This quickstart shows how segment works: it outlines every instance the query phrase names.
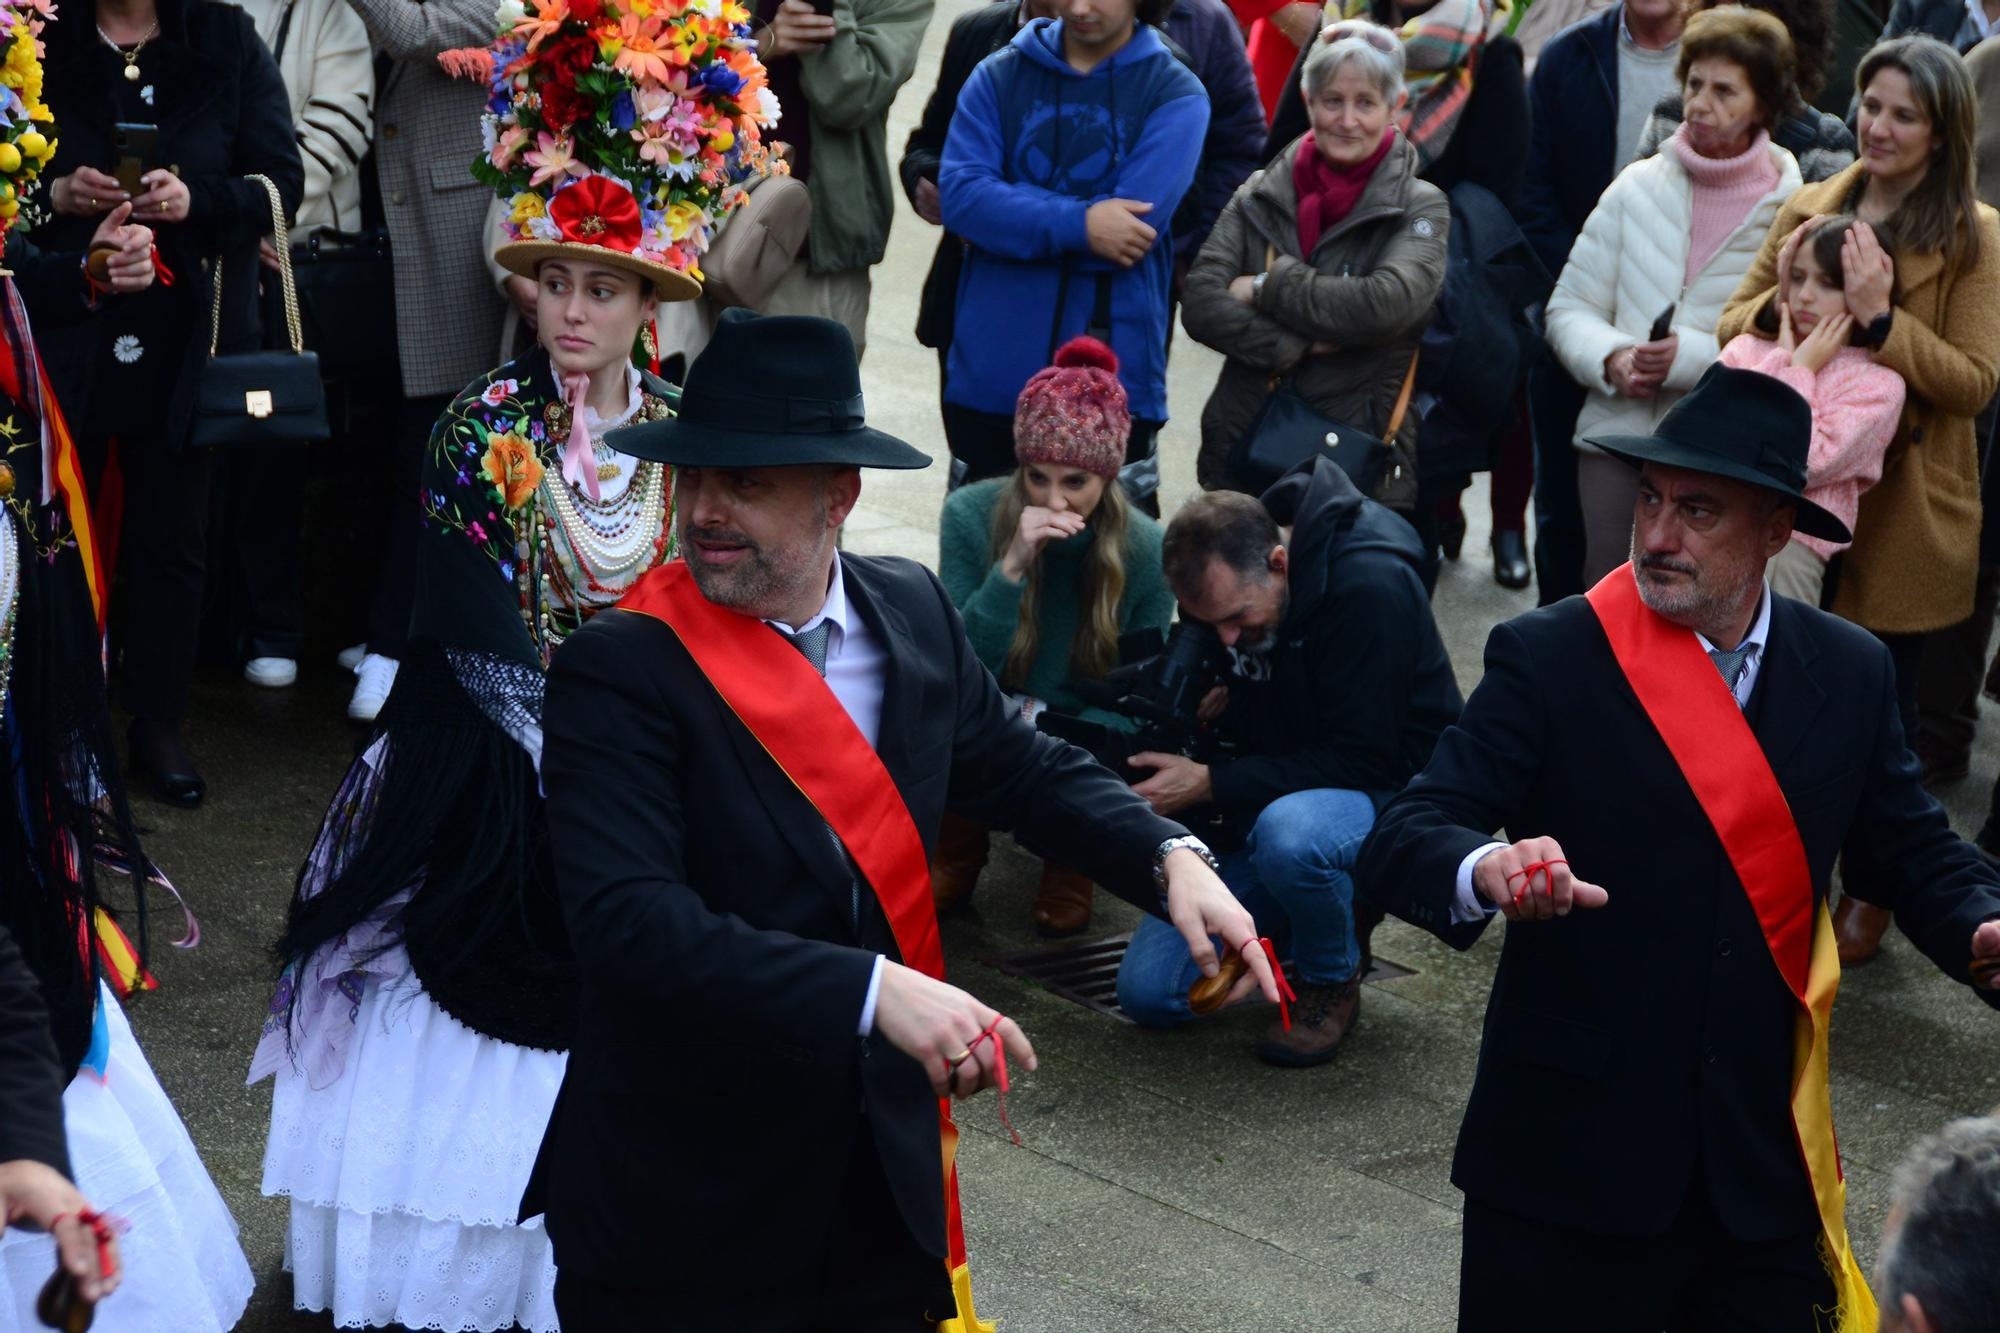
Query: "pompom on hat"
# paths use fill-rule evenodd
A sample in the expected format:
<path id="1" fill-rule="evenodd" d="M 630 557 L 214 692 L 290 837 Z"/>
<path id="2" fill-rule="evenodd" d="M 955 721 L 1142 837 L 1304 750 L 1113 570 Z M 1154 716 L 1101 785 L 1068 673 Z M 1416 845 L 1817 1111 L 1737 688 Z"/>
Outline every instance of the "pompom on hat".
<path id="1" fill-rule="evenodd" d="M 494 252 L 498 264 L 533 280 L 540 262 L 557 257 L 603 264 L 635 273 L 651 283 L 662 300 L 690 299 L 701 294 L 699 260 L 754 178 L 788 170 L 767 152 L 761 133 L 777 123 L 779 108 L 755 51 L 749 12 L 739 0 L 503 0 L 496 14 L 497 37 L 490 47 L 443 52 L 439 62 L 449 73 L 485 82 L 484 150 L 470 171 L 510 205 L 503 226 L 509 240 Z"/>
<path id="2" fill-rule="evenodd" d="M 1081 468 L 1109 479 L 1115 478 L 1125 461 L 1131 423 L 1126 393 L 1117 376 L 1118 360 L 1112 349 L 1098 339 L 1079 335 L 1057 350 L 1053 364 L 1032 376 L 1017 399 L 1014 421 L 1015 452 L 1018 463 Z"/>

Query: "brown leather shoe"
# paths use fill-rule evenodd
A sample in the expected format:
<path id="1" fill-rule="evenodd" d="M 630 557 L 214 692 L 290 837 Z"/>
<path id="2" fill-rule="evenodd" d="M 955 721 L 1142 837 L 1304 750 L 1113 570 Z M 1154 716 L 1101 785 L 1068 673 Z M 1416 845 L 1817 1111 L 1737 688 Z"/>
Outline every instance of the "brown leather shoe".
<path id="1" fill-rule="evenodd" d="M 1045 861 L 1043 867 L 1038 892 L 1032 910 L 1032 918 L 1038 933 L 1046 938 L 1061 938 L 1074 935 L 1087 928 L 1091 919 L 1094 883 L 1080 872 Z"/>
<path id="2" fill-rule="evenodd" d="M 1256 1049 L 1260 1058 L 1273 1065 L 1300 1068 L 1320 1065 L 1335 1059 L 1340 1043 L 1359 1017 L 1360 977 L 1332 985 L 1296 984 L 1297 1001 L 1290 1008 L 1291 1027 L 1287 1031 L 1281 1019 L 1273 1023 Z"/>
<path id="3" fill-rule="evenodd" d="M 1881 940 L 1892 920 L 1892 915 L 1888 910 L 1864 902 L 1849 895 L 1844 895 L 1833 915 L 1833 927 L 1836 937 L 1839 961 L 1843 967 L 1855 966 L 1873 959 L 1879 951 Z"/>
<path id="4" fill-rule="evenodd" d="M 960 905 L 968 899 L 988 859 L 989 829 L 978 822 L 947 812 L 942 819 L 936 853 L 930 865 L 931 884 L 936 911 L 942 914 Z"/>

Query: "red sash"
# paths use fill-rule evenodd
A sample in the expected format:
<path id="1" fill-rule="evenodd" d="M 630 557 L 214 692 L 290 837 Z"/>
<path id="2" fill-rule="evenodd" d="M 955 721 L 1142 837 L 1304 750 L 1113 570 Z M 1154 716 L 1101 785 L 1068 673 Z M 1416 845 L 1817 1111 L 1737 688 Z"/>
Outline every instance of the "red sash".
<path id="1" fill-rule="evenodd" d="M 1630 563 L 1610 572 L 1587 596 L 1622 671 L 1707 817 L 1756 912 L 1771 956 L 1800 1005 L 1795 1031 L 1791 1101 L 1794 1124 L 1822 1221 L 1822 1257 L 1835 1284 L 1838 1302 L 1827 1327 L 1843 1331 L 1875 1328 L 1877 1309 L 1849 1245 L 1844 1219 L 1845 1190 L 1832 1123 L 1827 1080 L 1827 1026 L 1840 975 L 1829 914 L 1815 899 L 1808 860 L 1792 813 L 1771 767 L 1731 691 L 1690 630 L 1673 624 L 1643 604 Z"/>
<path id="2" fill-rule="evenodd" d="M 762 621 L 716 605 L 701 594 L 686 563 L 675 560 L 646 574 L 619 604 L 619 609 L 647 614 L 667 624 L 727 706 L 837 834 L 881 904 L 905 964 L 941 981 L 944 964 L 924 845 L 900 793 L 880 758 L 811 664 Z M 995 1326 L 977 1318 L 972 1301 L 955 1166 L 957 1135 L 947 1098 L 938 1105 L 944 1171 L 949 1270 L 959 1312 L 938 1325 L 939 1333 L 985 1333 Z"/>

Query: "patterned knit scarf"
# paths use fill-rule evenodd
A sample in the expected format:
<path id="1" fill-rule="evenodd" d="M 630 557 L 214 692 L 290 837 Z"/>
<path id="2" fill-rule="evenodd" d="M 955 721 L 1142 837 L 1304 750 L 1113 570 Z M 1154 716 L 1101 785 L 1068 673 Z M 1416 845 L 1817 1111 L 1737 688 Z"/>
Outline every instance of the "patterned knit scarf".
<path id="1" fill-rule="evenodd" d="M 1396 121 L 1417 152 L 1420 173 L 1442 156 L 1472 94 L 1478 57 L 1490 29 L 1505 26 L 1511 0 L 1442 0 L 1396 29 L 1404 44 L 1408 100 Z M 1327 0 L 1328 23 L 1345 18 L 1370 19 L 1373 8 L 1370 0 Z"/>

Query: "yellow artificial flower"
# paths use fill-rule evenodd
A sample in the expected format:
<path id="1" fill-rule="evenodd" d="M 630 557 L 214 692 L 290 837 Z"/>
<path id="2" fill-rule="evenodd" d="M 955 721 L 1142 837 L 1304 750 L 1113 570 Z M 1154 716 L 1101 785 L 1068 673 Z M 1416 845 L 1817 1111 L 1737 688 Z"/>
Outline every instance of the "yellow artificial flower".
<path id="1" fill-rule="evenodd" d="M 511 201 L 512 211 L 510 220 L 516 226 L 522 226 L 529 221 L 546 215 L 545 203 L 539 195 L 527 192 L 515 194 Z"/>
<path id="2" fill-rule="evenodd" d="M 702 210 L 690 202 L 684 200 L 675 203 L 666 210 L 665 221 L 670 238 L 676 242 L 685 239 L 701 221 L 703 216 Z"/>

